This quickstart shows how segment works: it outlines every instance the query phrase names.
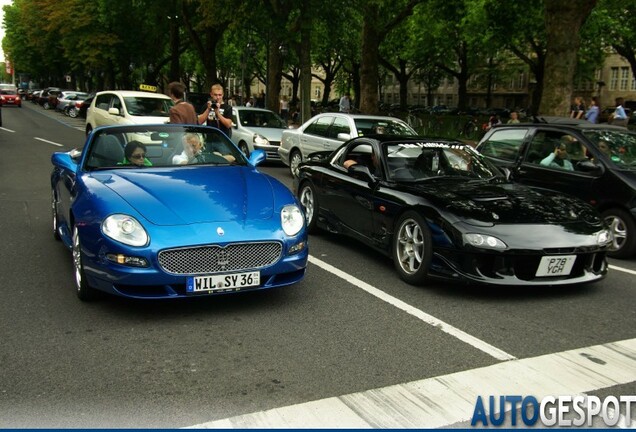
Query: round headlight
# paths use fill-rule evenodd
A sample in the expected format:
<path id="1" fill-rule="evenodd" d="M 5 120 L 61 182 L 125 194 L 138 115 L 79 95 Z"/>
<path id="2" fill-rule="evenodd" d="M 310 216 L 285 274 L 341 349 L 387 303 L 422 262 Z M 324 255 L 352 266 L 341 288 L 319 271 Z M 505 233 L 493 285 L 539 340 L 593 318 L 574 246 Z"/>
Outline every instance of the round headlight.
<path id="1" fill-rule="evenodd" d="M 112 239 L 131 246 L 144 246 L 148 244 L 149 238 L 143 226 L 134 218 L 132 216 L 120 214 L 115 214 L 107 217 L 102 224 L 102 232 L 108 237 Z"/>
<path id="2" fill-rule="evenodd" d="M 288 205 L 283 208 L 281 212 L 281 225 L 286 235 L 292 236 L 296 235 L 303 228 L 305 221 L 302 211 L 295 205 Z"/>
<path id="3" fill-rule="evenodd" d="M 504 242 L 497 238 L 493 236 L 485 235 L 474 233 L 464 234 L 464 242 L 473 246 L 482 248 L 503 249 L 507 248 L 507 246 Z"/>

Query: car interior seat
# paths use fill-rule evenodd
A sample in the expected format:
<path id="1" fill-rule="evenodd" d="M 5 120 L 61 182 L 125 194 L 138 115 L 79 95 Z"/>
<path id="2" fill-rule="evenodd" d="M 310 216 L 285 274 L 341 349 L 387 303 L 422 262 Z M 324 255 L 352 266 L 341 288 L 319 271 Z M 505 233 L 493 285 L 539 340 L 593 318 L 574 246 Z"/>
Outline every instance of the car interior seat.
<path id="1" fill-rule="evenodd" d="M 121 144 L 117 138 L 111 135 L 101 135 L 96 138 L 96 142 L 94 143 L 89 161 L 88 166 L 94 168 L 115 166 L 124 160 L 124 151 Z"/>

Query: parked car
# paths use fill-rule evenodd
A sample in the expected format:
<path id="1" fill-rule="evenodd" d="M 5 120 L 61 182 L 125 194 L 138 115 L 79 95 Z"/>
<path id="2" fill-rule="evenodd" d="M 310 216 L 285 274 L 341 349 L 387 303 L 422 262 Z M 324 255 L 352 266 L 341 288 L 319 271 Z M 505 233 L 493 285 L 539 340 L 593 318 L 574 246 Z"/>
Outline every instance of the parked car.
<path id="1" fill-rule="evenodd" d="M 16 90 L 2 89 L 0 92 L 0 105 L 5 106 L 11 106 L 22 107 L 22 99 Z"/>
<path id="2" fill-rule="evenodd" d="M 98 92 L 87 111 L 86 122 L 86 134 L 90 134 L 94 128 L 101 126 L 152 123 L 165 123 L 169 121 L 169 110 L 175 103 L 165 94 L 136 91 L 113 90 L 109 91 Z"/>
<path id="3" fill-rule="evenodd" d="M 45 109 L 51 108 L 49 96 L 53 95 L 56 99 L 58 93 L 63 90 L 57 87 L 56 87 L 47 87 L 41 91 L 37 98 L 36 103 L 43 107 Z"/>
<path id="4" fill-rule="evenodd" d="M 304 209 L 309 233 L 320 230 L 349 237 L 392 258 L 396 270 L 401 279 L 410 284 L 423 284 L 431 277 L 472 283 L 499 285 L 565 285 L 599 281 L 607 272 L 606 251 L 611 242 L 610 232 L 594 208 L 581 200 L 552 191 L 538 189 L 509 182 L 500 170 L 475 151 L 470 145 L 451 140 L 376 135 L 351 139 L 334 152 L 319 152 L 300 165 L 295 190 Z"/>
<path id="5" fill-rule="evenodd" d="M 96 130 L 88 138 L 82 150 L 53 153 L 52 158 L 52 234 L 71 251 L 77 296 L 82 300 L 91 300 L 100 291 L 126 297 L 148 299 L 204 296 L 266 289 L 291 285 L 303 279 L 308 258 L 307 237 L 303 213 L 297 200 L 287 187 L 275 179 L 258 171 L 255 167 L 266 158 L 264 152 L 255 150 L 249 159 L 218 129 L 204 126 L 158 124 L 104 127 Z M 182 151 L 178 146 L 188 136 L 204 144 L 204 150 L 187 165 L 172 165 L 172 155 Z M 149 139 L 138 158 L 126 157 L 126 146 L 142 134 Z M 215 154 L 220 147 L 224 147 L 225 157 Z M 139 166 L 129 161 L 144 160 Z M 226 156 L 233 156 L 233 162 L 228 162 Z"/>
<path id="6" fill-rule="evenodd" d="M 308 158 L 308 155 L 314 152 L 327 150 L 332 151 L 339 147 L 343 142 L 355 137 L 378 133 L 382 133 L 394 135 L 416 135 L 415 130 L 402 120 L 392 117 L 363 115 L 362 114 L 328 113 L 322 113 L 313 117 L 296 129 L 288 129 L 283 131 L 281 145 L 277 150 L 282 162 L 290 167 L 290 171 L 293 177 L 297 177 L 299 164 Z"/>
<path id="7" fill-rule="evenodd" d="M 69 91 L 63 91 L 57 95 L 57 101 L 54 107 L 56 111 L 66 112 L 66 109 L 76 101 L 85 99 L 89 94 L 85 92 Z"/>
<path id="8" fill-rule="evenodd" d="M 231 140 L 248 156 L 256 149 L 260 149 L 266 152 L 268 160 L 281 160 L 278 151 L 283 131 L 288 128 L 286 121 L 273 111 L 265 109 L 239 106 L 233 107 L 232 122 L 233 122 Z"/>
<path id="9" fill-rule="evenodd" d="M 30 94 L 29 101 L 30 99 L 32 103 L 37 104 L 39 103 L 39 99 L 43 90 L 39 89 L 41 90 L 35 90 Z"/>
<path id="10" fill-rule="evenodd" d="M 91 93 L 86 99 L 76 101 L 68 106 L 65 112 L 68 115 L 73 118 L 79 117 L 82 118 L 86 118 L 87 109 L 89 108 L 94 98 L 95 94 Z"/>
<path id="11" fill-rule="evenodd" d="M 579 197 L 597 208 L 613 232 L 613 243 L 608 256 L 623 258 L 631 256 L 636 252 L 636 134 L 624 128 L 603 124 L 592 124 L 586 121 L 562 118 L 544 118 L 535 123 L 524 123 L 513 125 L 501 125 L 494 128 L 483 137 L 476 149 L 497 165 L 510 170 L 511 178 L 520 183 L 551 189 Z M 559 153 L 565 157 L 552 156 L 554 160 L 551 166 L 545 166 L 551 161 L 546 161 L 547 156 Z M 565 147 L 566 153 L 554 149 Z M 557 164 L 560 159 L 569 161 Z"/>

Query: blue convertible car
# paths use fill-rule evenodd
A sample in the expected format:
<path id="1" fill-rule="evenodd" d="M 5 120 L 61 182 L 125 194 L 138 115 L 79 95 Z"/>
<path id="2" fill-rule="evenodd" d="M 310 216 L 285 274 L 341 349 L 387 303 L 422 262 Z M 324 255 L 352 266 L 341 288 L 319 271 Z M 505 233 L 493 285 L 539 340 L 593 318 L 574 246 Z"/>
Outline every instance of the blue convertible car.
<path id="1" fill-rule="evenodd" d="M 266 158 L 262 151 L 255 151 L 248 160 L 226 136 L 214 128 L 179 125 L 141 125 L 98 128 L 89 136 L 83 149 L 54 153 L 52 157 L 52 215 L 54 236 L 62 241 L 72 252 L 77 296 L 83 300 L 93 299 L 97 290 L 132 298 L 172 298 L 274 288 L 296 283 L 304 277 L 308 256 L 305 220 L 297 199 L 283 184 L 257 170 L 255 166 Z"/>

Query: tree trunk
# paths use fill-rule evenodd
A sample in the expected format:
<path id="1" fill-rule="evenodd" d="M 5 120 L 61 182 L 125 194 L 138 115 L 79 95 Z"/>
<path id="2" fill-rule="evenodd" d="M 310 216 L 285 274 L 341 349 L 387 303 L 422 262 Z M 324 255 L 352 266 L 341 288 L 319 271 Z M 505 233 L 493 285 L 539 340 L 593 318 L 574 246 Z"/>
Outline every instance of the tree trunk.
<path id="1" fill-rule="evenodd" d="M 378 114 L 378 75 L 379 51 L 380 36 L 377 24 L 378 20 L 378 6 L 370 2 L 367 8 L 367 12 L 364 18 L 362 33 L 362 42 L 361 46 L 362 56 L 360 71 L 360 111 L 367 114 Z"/>
<path id="2" fill-rule="evenodd" d="M 545 20 L 547 39 L 546 49 L 544 90 L 538 112 L 543 115 L 567 116 L 570 111 L 573 87 L 573 79 L 577 65 L 577 57 L 580 44 L 580 29 L 596 4 L 598 0 L 582 0 L 574 2 L 570 0 L 545 0 Z"/>

